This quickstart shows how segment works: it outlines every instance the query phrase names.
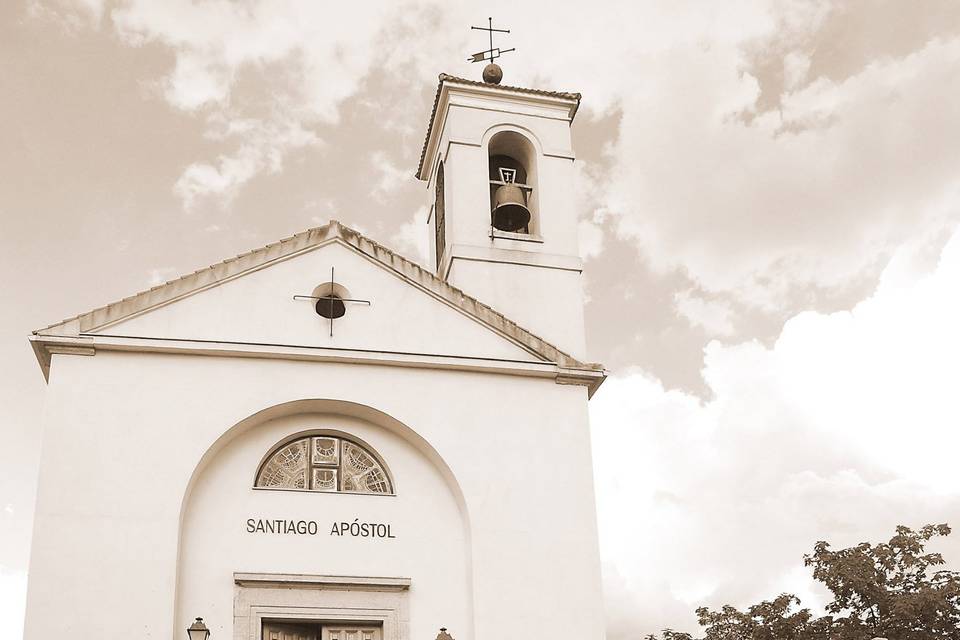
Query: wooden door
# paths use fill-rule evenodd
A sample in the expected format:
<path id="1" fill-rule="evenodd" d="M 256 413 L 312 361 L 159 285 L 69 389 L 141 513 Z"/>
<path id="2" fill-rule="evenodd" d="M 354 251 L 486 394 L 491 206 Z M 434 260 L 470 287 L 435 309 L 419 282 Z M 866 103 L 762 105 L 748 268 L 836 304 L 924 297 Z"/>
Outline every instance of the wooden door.
<path id="1" fill-rule="evenodd" d="M 322 640 L 382 640 L 382 636 L 381 627 L 362 626 L 354 625 L 328 625 L 324 624 L 322 628 Z"/>
<path id="2" fill-rule="evenodd" d="M 263 640 L 318 640 L 318 624 L 307 624 L 280 622 L 270 622 L 264 621 L 262 636 Z"/>

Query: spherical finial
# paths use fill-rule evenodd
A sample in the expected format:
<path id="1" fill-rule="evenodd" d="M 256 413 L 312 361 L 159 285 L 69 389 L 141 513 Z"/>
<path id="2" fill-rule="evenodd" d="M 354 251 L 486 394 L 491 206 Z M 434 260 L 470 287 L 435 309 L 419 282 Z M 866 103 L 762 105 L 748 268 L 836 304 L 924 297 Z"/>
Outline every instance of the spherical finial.
<path id="1" fill-rule="evenodd" d="M 499 65 L 490 62 L 483 70 L 482 76 L 485 83 L 490 84 L 498 84 L 502 81 L 503 73 Z"/>

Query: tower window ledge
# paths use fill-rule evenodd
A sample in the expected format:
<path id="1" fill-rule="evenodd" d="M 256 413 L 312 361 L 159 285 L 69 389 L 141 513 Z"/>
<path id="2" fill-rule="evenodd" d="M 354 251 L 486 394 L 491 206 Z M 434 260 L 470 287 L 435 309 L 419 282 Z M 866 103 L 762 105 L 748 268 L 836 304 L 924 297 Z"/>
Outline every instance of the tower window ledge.
<path id="1" fill-rule="evenodd" d="M 527 242 L 539 243 L 543 243 L 544 241 L 542 237 L 538 235 L 526 233 L 519 233 L 502 231 L 491 227 L 489 235 L 490 239 L 504 239 Z"/>

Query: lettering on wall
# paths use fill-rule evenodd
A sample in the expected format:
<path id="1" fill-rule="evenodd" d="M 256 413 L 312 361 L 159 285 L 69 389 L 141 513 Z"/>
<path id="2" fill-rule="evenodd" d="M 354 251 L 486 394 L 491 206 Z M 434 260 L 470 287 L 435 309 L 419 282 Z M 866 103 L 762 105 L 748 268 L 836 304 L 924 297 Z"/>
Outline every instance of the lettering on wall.
<path id="1" fill-rule="evenodd" d="M 253 534 L 259 533 L 268 534 L 297 535 L 318 535 L 321 530 L 319 523 L 315 520 L 267 519 L 247 518 L 246 523 L 246 532 Z M 391 524 L 381 523 L 362 522 L 357 518 L 352 521 L 333 522 L 329 530 L 329 536 L 346 537 L 380 538 L 395 539 Z"/>

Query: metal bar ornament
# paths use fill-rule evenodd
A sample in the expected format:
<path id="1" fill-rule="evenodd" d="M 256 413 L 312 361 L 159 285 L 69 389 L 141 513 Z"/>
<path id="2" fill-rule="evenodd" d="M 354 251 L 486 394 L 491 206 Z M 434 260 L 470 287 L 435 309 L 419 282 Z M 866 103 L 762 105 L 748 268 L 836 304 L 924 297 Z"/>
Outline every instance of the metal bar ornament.
<path id="1" fill-rule="evenodd" d="M 488 27 L 483 27 L 471 26 L 472 30 L 488 31 L 489 37 L 489 49 L 473 54 L 466 60 L 469 62 L 479 62 L 488 61 L 492 63 L 504 53 L 515 51 L 515 48 L 501 50 L 493 45 L 493 32 L 504 33 L 510 34 L 510 29 L 501 29 L 492 27 L 492 17 L 488 17 Z"/>
<path id="2" fill-rule="evenodd" d="M 317 301 L 317 313 L 320 315 L 325 315 L 320 312 L 319 305 L 319 301 L 324 300 L 330 300 L 329 309 L 327 317 L 329 321 L 329 335 L 333 337 L 333 323 L 335 315 L 334 310 L 334 301 L 344 303 L 364 304 L 369 306 L 372 304 L 370 300 L 360 299 L 342 298 L 333 293 L 335 282 L 334 280 L 335 268 L 331 266 L 331 275 L 329 284 L 330 292 L 329 294 L 322 296 L 302 295 L 298 294 L 293 296 L 293 300 L 306 300 Z"/>
<path id="3" fill-rule="evenodd" d="M 344 302 L 362 303 L 365 304 L 370 305 L 371 301 L 367 300 L 357 299 L 342 298 L 335 296 L 315 296 L 299 295 L 300 294 L 292 296 L 294 300 L 324 300 L 322 299 L 338 300 Z"/>

